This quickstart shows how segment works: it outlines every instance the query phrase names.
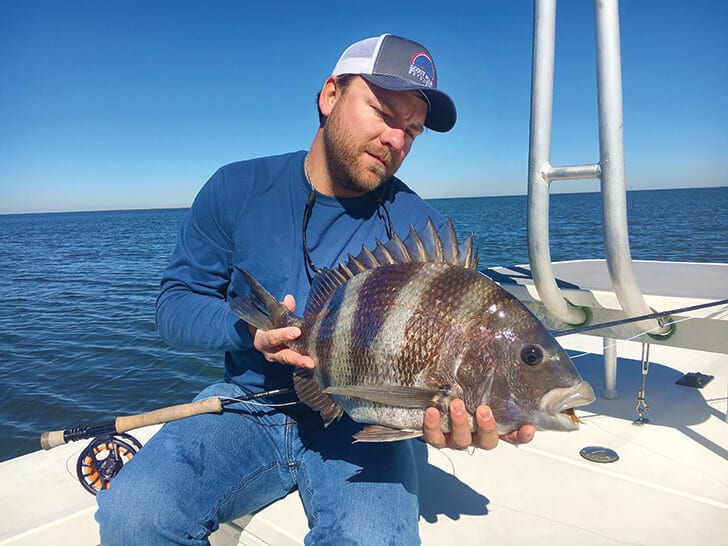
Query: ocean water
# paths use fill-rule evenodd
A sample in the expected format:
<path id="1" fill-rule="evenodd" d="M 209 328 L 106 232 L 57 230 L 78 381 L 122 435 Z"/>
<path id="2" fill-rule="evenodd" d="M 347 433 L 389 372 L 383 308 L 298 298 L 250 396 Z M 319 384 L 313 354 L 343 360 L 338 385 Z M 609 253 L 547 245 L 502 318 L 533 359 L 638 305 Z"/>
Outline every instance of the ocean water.
<path id="1" fill-rule="evenodd" d="M 154 328 L 154 305 L 159 282 L 174 245 L 178 227 L 186 209 L 10 215 L 0 215 L 0 396 L 0 461 L 39 449 L 39 433 L 73 426 L 106 424 L 118 415 L 128 415 L 188 401 L 205 386 L 221 377 L 223 356 L 219 352 L 195 353 L 175 351 L 159 340 Z M 703 189 L 636 191 L 627 194 L 631 252 L 634 259 L 711 262 L 728 262 L 728 187 Z M 460 235 L 473 232 L 482 267 L 527 263 L 526 230 L 526 196 L 431 200 L 433 206 L 452 219 Z M 553 195 L 550 201 L 552 260 L 603 258 L 600 195 L 595 193 Z"/>

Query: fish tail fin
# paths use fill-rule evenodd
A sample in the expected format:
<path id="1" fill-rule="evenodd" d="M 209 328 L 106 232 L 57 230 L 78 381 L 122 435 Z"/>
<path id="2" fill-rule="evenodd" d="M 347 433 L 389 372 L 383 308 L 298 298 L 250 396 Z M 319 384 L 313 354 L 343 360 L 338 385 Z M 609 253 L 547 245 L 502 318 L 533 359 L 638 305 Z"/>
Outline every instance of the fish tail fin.
<path id="1" fill-rule="evenodd" d="M 255 278 L 242 268 L 235 267 L 251 289 L 251 295 L 235 297 L 230 303 L 231 308 L 242 320 L 259 329 L 264 330 L 289 326 L 300 326 L 301 320 L 292 314 L 288 309 L 265 289 Z"/>

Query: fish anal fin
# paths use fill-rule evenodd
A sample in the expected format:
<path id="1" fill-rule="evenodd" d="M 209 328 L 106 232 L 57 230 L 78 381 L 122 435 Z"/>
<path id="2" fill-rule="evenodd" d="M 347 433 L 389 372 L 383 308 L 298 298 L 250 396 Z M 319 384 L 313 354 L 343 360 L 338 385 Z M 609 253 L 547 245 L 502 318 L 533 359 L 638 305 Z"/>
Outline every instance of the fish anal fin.
<path id="1" fill-rule="evenodd" d="M 343 413 L 343 409 L 336 404 L 321 388 L 312 371 L 308 369 L 298 368 L 293 372 L 293 378 L 294 388 L 300 401 L 304 403 L 314 410 L 319 412 L 323 421 L 325 426 L 341 417 Z"/>
<path id="2" fill-rule="evenodd" d="M 447 395 L 440 389 L 407 386 L 387 385 L 341 385 L 326 387 L 322 392 L 328 395 L 338 395 L 362 399 L 385 405 L 408 408 L 423 409 L 433 406 L 438 406 L 442 397 Z"/>
<path id="3" fill-rule="evenodd" d="M 397 441 L 420 437 L 423 435 L 422 430 L 417 430 L 397 429 L 388 427 L 381 425 L 371 425 L 366 427 L 354 435 L 355 442 L 388 442 Z"/>

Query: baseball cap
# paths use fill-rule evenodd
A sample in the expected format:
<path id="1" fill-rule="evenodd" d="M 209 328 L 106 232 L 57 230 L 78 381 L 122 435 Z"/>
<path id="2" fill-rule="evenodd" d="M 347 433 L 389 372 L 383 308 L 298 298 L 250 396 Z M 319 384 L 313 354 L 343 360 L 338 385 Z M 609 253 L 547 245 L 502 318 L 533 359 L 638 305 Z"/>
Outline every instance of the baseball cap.
<path id="1" fill-rule="evenodd" d="M 434 62 L 428 50 L 422 44 L 391 34 L 384 34 L 356 42 L 347 48 L 340 57 L 332 72 L 332 77 L 347 74 L 359 75 L 372 84 L 393 91 L 419 90 L 429 102 L 429 109 L 424 126 L 439 133 L 449 131 L 454 126 L 456 119 L 456 109 L 453 101 L 448 95 L 437 89 L 437 76 Z"/>

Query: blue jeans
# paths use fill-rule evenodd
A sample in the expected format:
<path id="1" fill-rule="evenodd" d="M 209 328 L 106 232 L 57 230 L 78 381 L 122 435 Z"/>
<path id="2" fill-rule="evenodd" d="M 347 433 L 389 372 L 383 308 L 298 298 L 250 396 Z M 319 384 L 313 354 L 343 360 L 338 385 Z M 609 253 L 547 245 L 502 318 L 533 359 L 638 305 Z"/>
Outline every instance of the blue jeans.
<path id="1" fill-rule="evenodd" d="M 256 511 L 285 496 L 297 487 L 308 519 L 310 530 L 304 541 L 309 545 L 335 544 L 402 545 L 419 544 L 418 523 L 417 474 L 410 441 L 386 443 L 352 443 L 352 434 L 361 427 L 346 417 L 324 429 L 318 415 L 307 412 L 285 414 L 268 408 L 241 403 L 229 406 L 222 415 L 201 415 L 166 424 L 113 479 L 110 489 L 99 492 L 96 518 L 100 525 L 101 545 L 206 545 L 210 534 L 219 524 Z M 237 397 L 246 394 L 237 385 L 222 383 L 207 388 L 198 397 L 220 396 Z"/>

